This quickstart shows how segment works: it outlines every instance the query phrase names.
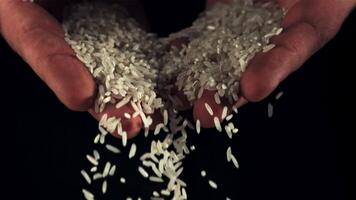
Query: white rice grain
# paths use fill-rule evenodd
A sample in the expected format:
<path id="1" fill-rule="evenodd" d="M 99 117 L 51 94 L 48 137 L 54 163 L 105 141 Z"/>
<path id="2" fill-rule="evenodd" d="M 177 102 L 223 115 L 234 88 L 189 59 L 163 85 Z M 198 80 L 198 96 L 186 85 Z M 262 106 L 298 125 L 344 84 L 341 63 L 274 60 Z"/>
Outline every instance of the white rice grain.
<path id="1" fill-rule="evenodd" d="M 92 156 L 90 155 L 86 155 L 87 160 L 92 164 L 96 166 L 98 165 L 98 161 Z"/>
<path id="2" fill-rule="evenodd" d="M 123 177 L 121 177 L 120 180 L 120 182 L 124 184 L 125 182 L 126 184 L 126 179 Z"/>
<path id="3" fill-rule="evenodd" d="M 162 178 L 154 176 L 150 176 L 149 179 L 149 180 L 153 182 L 157 182 L 161 183 L 165 181 L 162 179 Z"/>
<path id="4" fill-rule="evenodd" d="M 88 184 L 91 184 L 91 180 L 88 174 L 85 170 L 81 170 L 81 173 L 84 178 Z"/>
<path id="5" fill-rule="evenodd" d="M 214 114 L 212 109 L 209 104 L 206 103 L 204 104 L 206 109 L 211 116 L 215 115 Z"/>
<path id="6" fill-rule="evenodd" d="M 224 120 L 226 118 L 228 110 L 227 106 L 224 106 L 223 111 L 222 109 L 221 119 Z"/>
<path id="7" fill-rule="evenodd" d="M 163 121 L 165 122 L 163 122 L 165 126 L 168 124 L 168 111 L 165 109 L 163 112 Z"/>
<path id="8" fill-rule="evenodd" d="M 128 158 L 129 156 L 129 160 L 130 159 L 134 157 L 136 153 L 136 150 L 137 148 L 135 143 L 132 143 L 129 153 Z"/>
<path id="9" fill-rule="evenodd" d="M 104 178 L 107 177 L 108 173 L 109 174 L 111 166 L 111 164 L 108 160 L 108 162 L 106 162 L 102 175 Z"/>
<path id="10" fill-rule="evenodd" d="M 107 191 L 107 182 L 108 181 L 104 180 L 102 186 L 102 192 L 104 195 Z"/>
<path id="11" fill-rule="evenodd" d="M 222 128 L 219 120 L 218 117 L 214 117 L 214 124 L 217 130 L 220 132 L 222 131 Z"/>
<path id="12" fill-rule="evenodd" d="M 221 104 L 221 102 L 220 97 L 218 93 L 215 93 L 214 95 L 214 99 L 216 104 Z"/>
<path id="13" fill-rule="evenodd" d="M 231 114 L 226 117 L 226 121 L 228 121 L 232 119 L 233 118 L 233 114 Z"/>
<path id="14" fill-rule="evenodd" d="M 119 149 L 116 147 L 112 145 L 108 144 L 106 144 L 105 147 L 106 149 L 113 153 L 117 154 L 121 152 L 120 149 Z"/>
<path id="15" fill-rule="evenodd" d="M 283 95 L 284 94 L 281 90 L 275 97 L 275 100 L 279 100 Z"/>
<path id="16" fill-rule="evenodd" d="M 204 170 L 201 171 L 201 176 L 204 177 L 206 177 L 206 171 Z"/>
<path id="17" fill-rule="evenodd" d="M 270 102 L 268 105 L 268 116 L 270 119 L 273 115 L 273 106 Z"/>
<path id="18" fill-rule="evenodd" d="M 107 175 L 111 176 L 115 176 L 114 175 L 116 171 L 116 165 L 112 165 L 111 169 L 109 170 L 109 174 Z"/>
<path id="19" fill-rule="evenodd" d="M 226 153 L 226 157 L 228 162 L 230 162 L 232 158 L 231 147 L 228 147 Z"/>
<path id="20" fill-rule="evenodd" d="M 148 178 L 149 176 L 149 175 L 146 171 L 145 169 L 140 166 L 139 165 L 138 170 L 140 173 L 144 178 Z"/>
<path id="21" fill-rule="evenodd" d="M 208 182 L 211 187 L 211 188 L 216 189 L 219 187 L 217 185 L 214 181 L 210 180 Z"/>
<path id="22" fill-rule="evenodd" d="M 197 119 L 196 124 L 196 132 L 199 134 L 201 130 L 200 121 L 201 120 Z"/>
<path id="23" fill-rule="evenodd" d="M 84 196 L 86 199 L 87 200 L 94 200 L 94 195 L 92 193 L 85 189 L 82 189 L 82 192 Z"/>

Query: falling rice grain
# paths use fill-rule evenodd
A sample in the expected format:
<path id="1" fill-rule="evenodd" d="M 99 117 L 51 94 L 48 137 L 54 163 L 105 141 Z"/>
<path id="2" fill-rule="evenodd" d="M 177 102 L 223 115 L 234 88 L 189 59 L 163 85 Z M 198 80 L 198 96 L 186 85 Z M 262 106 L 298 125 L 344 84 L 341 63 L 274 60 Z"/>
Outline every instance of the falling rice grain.
<path id="1" fill-rule="evenodd" d="M 283 95 L 284 94 L 281 90 L 275 97 L 275 100 L 279 100 Z"/>
<path id="2" fill-rule="evenodd" d="M 168 123 L 168 111 L 165 109 L 163 112 L 163 117 L 164 125 L 167 125 Z"/>
<path id="3" fill-rule="evenodd" d="M 107 182 L 108 181 L 104 180 L 102 186 L 102 193 L 105 194 L 107 190 Z"/>
<path id="4" fill-rule="evenodd" d="M 137 148 L 135 143 L 132 143 L 129 153 L 128 157 L 130 158 L 130 159 L 134 157 L 136 153 L 136 150 Z"/>
<path id="5" fill-rule="evenodd" d="M 104 178 L 109 174 L 111 166 L 111 164 L 109 161 L 107 162 L 106 163 L 102 174 Z"/>
<path id="6" fill-rule="evenodd" d="M 109 171 L 109 176 L 114 176 L 114 175 L 116 171 L 116 165 L 112 165 L 111 169 Z"/>
<path id="7" fill-rule="evenodd" d="M 222 128 L 219 120 L 218 117 L 214 117 L 214 123 L 216 128 L 220 133 L 222 130 Z"/>
<path id="8" fill-rule="evenodd" d="M 126 184 L 126 179 L 123 177 L 121 177 L 120 180 L 120 182 L 124 184 L 125 182 Z"/>
<path id="9" fill-rule="evenodd" d="M 96 166 L 98 165 L 98 161 L 92 156 L 90 155 L 86 155 L 87 160 L 91 163 Z"/>
<path id="10" fill-rule="evenodd" d="M 270 102 L 268 105 L 268 116 L 270 119 L 273 115 L 273 106 Z"/>
<path id="11" fill-rule="evenodd" d="M 162 179 L 162 178 L 154 176 L 150 176 L 149 179 L 150 181 L 155 182 L 160 182 L 161 183 L 165 181 Z"/>
<path id="12" fill-rule="evenodd" d="M 206 171 L 204 170 L 201 171 L 201 176 L 204 177 L 206 177 Z"/>
<path id="13" fill-rule="evenodd" d="M 94 195 L 92 193 L 85 189 L 82 189 L 82 192 L 84 196 L 87 200 L 94 200 Z"/>
<path id="14" fill-rule="evenodd" d="M 81 170 L 81 173 L 84 178 L 88 184 L 91 184 L 91 180 L 88 174 L 85 170 Z"/>
<path id="15" fill-rule="evenodd" d="M 218 187 L 216 183 L 214 181 L 210 180 L 208 182 L 210 186 L 214 189 L 217 189 Z"/>
<path id="16" fill-rule="evenodd" d="M 221 116 L 221 119 L 224 120 L 226 118 L 228 109 L 227 106 L 224 106 Z"/>
<path id="17" fill-rule="evenodd" d="M 139 165 L 138 170 L 143 177 L 147 178 L 150 176 L 148 174 L 145 170 L 145 169 L 140 166 Z"/>
<path id="18" fill-rule="evenodd" d="M 117 154 L 121 152 L 120 149 L 119 149 L 116 147 L 112 145 L 108 144 L 106 144 L 105 147 L 106 149 L 113 153 Z"/>
<path id="19" fill-rule="evenodd" d="M 199 134 L 201 130 L 200 124 L 200 120 L 198 119 L 197 118 L 196 125 L 196 132 Z"/>
<path id="20" fill-rule="evenodd" d="M 231 114 L 226 117 L 226 121 L 228 121 L 232 119 L 233 118 L 233 114 Z"/>

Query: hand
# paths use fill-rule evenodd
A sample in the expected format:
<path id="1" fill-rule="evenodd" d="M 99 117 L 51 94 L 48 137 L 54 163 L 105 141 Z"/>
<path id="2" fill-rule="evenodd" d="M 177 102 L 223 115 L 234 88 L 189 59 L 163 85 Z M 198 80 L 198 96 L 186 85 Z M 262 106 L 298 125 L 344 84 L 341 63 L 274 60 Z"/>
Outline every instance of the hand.
<path id="1" fill-rule="evenodd" d="M 0 0 L 0 32 L 13 49 L 28 63 L 37 74 L 54 92 L 61 102 L 71 109 L 77 111 L 83 111 L 92 110 L 94 100 L 96 91 L 96 85 L 91 75 L 84 65 L 77 59 L 74 52 L 64 39 L 64 33 L 59 22 L 40 5 L 51 5 L 62 13 L 59 8 L 63 8 L 65 1 L 63 0 L 51 1 L 49 0 L 38 3 L 23 2 L 22 0 Z M 109 116 L 113 115 L 122 119 L 123 128 L 127 131 L 128 137 L 132 137 L 138 133 L 142 125 L 141 119 L 138 117 L 129 120 L 122 116 L 125 112 L 132 113 L 135 111 L 128 105 L 117 109 L 113 106 L 108 106 L 105 110 Z M 101 114 L 91 112 L 96 119 L 100 119 Z"/>
<path id="2" fill-rule="evenodd" d="M 345 19 L 355 6 L 356 0 L 277 0 L 281 7 L 287 9 L 287 14 L 283 20 L 282 25 L 284 32 L 278 36 L 274 37 L 271 42 L 277 46 L 269 52 L 259 54 L 250 62 L 248 67 L 242 76 L 240 84 L 241 97 L 236 106 L 240 106 L 248 101 L 255 102 L 262 100 L 272 92 L 278 85 L 283 80 L 290 74 L 299 68 L 306 60 L 326 43 L 335 36 L 339 29 Z M 217 105 L 213 98 L 213 92 L 206 91 L 201 98 L 194 103 L 194 117 L 200 120 L 203 127 L 210 127 L 214 126 L 213 119 L 206 111 L 204 104 L 206 102 L 211 106 L 214 112 L 219 115 L 222 111 L 224 104 Z M 208 0 L 207 5 L 208 7 L 219 1 L 217 0 Z M 221 2 L 228 2 L 228 0 L 219 0 Z"/>

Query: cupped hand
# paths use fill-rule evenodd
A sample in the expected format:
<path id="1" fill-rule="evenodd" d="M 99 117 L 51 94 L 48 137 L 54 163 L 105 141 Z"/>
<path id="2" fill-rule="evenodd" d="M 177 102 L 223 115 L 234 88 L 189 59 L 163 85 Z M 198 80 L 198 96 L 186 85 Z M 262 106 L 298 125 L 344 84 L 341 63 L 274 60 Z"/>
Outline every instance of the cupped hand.
<path id="1" fill-rule="evenodd" d="M 256 102 L 261 100 L 268 96 L 278 85 L 282 81 L 290 74 L 296 70 L 311 56 L 331 39 L 335 36 L 345 19 L 355 6 L 356 0 L 278 0 L 279 5 L 288 11 L 282 23 L 284 30 L 281 34 L 272 38 L 271 42 L 277 46 L 267 53 L 259 53 L 250 62 L 246 70 L 242 76 L 240 84 L 240 99 L 236 103 L 237 108 L 248 101 L 252 102 Z M 215 113 L 219 116 L 223 108 L 226 104 L 216 104 L 213 97 L 213 92 L 209 91 L 205 91 L 202 97 L 194 102 L 194 115 L 195 119 L 199 119 L 203 127 L 214 127 L 213 117 L 209 115 L 204 106 L 205 102 L 209 103 Z M 228 0 L 207 0 L 207 7 L 213 6 L 215 2 L 228 2 Z"/>
<path id="2" fill-rule="evenodd" d="M 103 113 L 98 113 L 92 112 L 96 93 L 96 85 L 91 75 L 84 65 L 76 57 L 74 52 L 64 39 L 64 33 L 58 20 L 43 8 L 44 5 L 54 8 L 61 13 L 61 9 L 67 1 L 53 1 L 38 1 L 35 3 L 25 2 L 22 0 L 0 0 L 0 32 L 5 39 L 9 44 L 31 67 L 35 72 L 48 86 L 53 91 L 63 104 L 69 108 L 76 111 L 88 111 L 98 120 Z M 130 138 L 136 135 L 142 127 L 141 119 L 138 117 L 129 120 L 121 116 L 124 112 L 133 113 L 133 109 L 130 105 L 126 105 L 117 110 L 113 105 L 108 105 L 105 111 L 110 116 L 121 117 L 124 130 L 128 133 L 128 137 Z"/>

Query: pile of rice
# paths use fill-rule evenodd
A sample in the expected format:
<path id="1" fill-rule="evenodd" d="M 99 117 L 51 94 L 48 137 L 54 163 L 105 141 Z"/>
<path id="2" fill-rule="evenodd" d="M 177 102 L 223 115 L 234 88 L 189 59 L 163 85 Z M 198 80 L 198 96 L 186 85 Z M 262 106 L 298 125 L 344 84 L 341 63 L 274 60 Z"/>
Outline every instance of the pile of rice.
<path id="1" fill-rule="evenodd" d="M 153 135 L 165 135 L 163 140 L 154 139 L 148 151 L 139 157 L 141 165 L 137 167 L 137 172 L 150 181 L 166 184 L 166 188 L 159 192 L 153 191 L 151 199 L 163 199 L 168 198 L 176 200 L 189 198 L 186 191 L 187 184 L 180 177 L 183 171 L 183 159 L 195 149 L 194 145 L 187 147 L 188 129 L 194 130 L 199 134 L 201 130 L 199 119 L 193 123 L 181 116 L 175 108 L 177 105 L 176 98 L 171 98 L 173 88 L 183 91 L 188 100 L 192 102 L 201 96 L 203 90 L 216 90 L 215 100 L 217 104 L 221 103 L 220 98 L 225 98 L 232 103 L 238 99 L 240 78 L 250 60 L 259 52 L 266 52 L 275 46 L 269 43 L 270 38 L 281 33 L 280 23 L 285 13 L 274 4 L 270 3 L 253 5 L 252 1 L 244 0 L 239 0 L 229 4 L 219 4 L 207 11 L 196 20 L 191 27 L 174 34 L 167 38 L 157 38 L 154 34 L 148 33 L 118 5 L 113 5 L 86 3 L 71 6 L 68 10 L 69 14 L 63 24 L 66 40 L 76 52 L 78 59 L 82 61 L 94 77 L 99 89 L 95 104 L 95 112 L 102 112 L 107 104 L 115 104 L 117 109 L 126 104 L 130 104 L 136 112 L 132 114 L 125 113 L 125 117 L 140 116 L 144 124 L 146 137 L 149 133 L 148 128 L 152 123 L 152 119 L 148 115 L 158 109 L 162 113 L 163 122 L 156 125 Z M 108 161 L 100 161 L 100 153 L 95 149 L 92 155 L 86 155 L 91 165 L 90 169 L 80 171 L 88 185 L 95 181 L 102 181 L 101 193 L 105 194 L 108 187 L 107 177 L 114 176 L 117 167 Z M 94 143 L 98 145 L 104 145 L 108 151 L 116 154 L 121 152 L 119 148 L 105 142 L 105 138 L 109 133 L 118 134 L 122 137 L 122 148 L 127 145 L 127 134 L 122 128 L 120 119 L 115 117 L 108 117 L 105 113 L 99 123 L 99 134 L 94 138 Z M 232 121 L 223 127 L 220 123 L 220 119 L 231 120 L 233 115 L 228 113 L 228 108 L 224 107 L 222 116 L 213 116 L 210 105 L 205 104 L 207 110 L 214 118 L 214 122 L 217 130 L 226 132 L 229 138 L 238 132 Z M 237 168 L 240 167 L 230 147 L 226 151 L 227 161 Z M 181 48 L 168 48 L 171 40 L 183 38 L 187 41 Z M 83 188 L 83 194 L 86 199 L 95 199 L 95 193 Z M 129 153 L 129 158 L 134 159 L 138 147 L 132 143 Z M 212 180 L 206 180 L 212 188 L 217 189 L 219 185 Z M 125 178 L 121 177 L 120 182 L 125 183 Z M 201 175 L 205 178 L 206 172 L 202 171 Z"/>

